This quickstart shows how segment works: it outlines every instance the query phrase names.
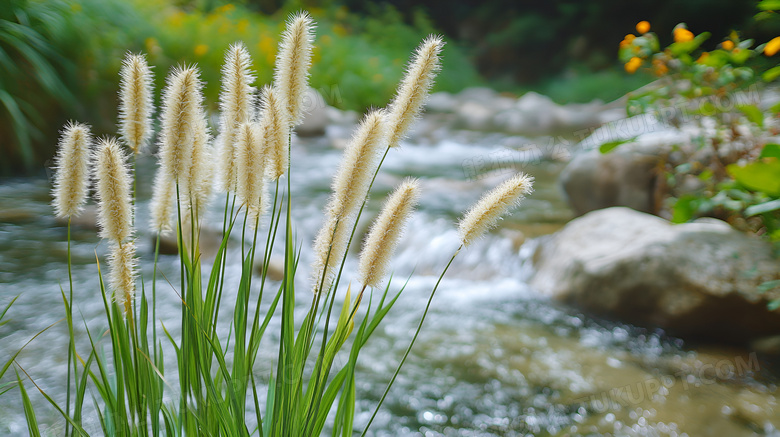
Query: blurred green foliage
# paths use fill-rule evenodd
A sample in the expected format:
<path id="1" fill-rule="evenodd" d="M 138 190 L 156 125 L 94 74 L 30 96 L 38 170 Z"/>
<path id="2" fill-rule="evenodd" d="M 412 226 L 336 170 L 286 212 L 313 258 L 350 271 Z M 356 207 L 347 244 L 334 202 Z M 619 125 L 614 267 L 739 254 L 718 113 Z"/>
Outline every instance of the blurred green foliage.
<path id="1" fill-rule="evenodd" d="M 169 69 L 175 65 L 197 63 L 202 71 L 207 101 L 216 110 L 224 51 L 236 40 L 244 41 L 253 57 L 259 85 L 271 83 L 279 33 L 283 30 L 285 16 L 301 7 L 293 3 L 285 5 L 269 15 L 250 10 L 248 6 L 221 1 L 137 0 L 10 0 L 10 6 L 0 8 L 0 132 L 4 140 L 0 144 L 0 175 L 43 170 L 41 164 L 53 154 L 57 131 L 67 119 L 65 114 L 91 124 L 98 135 L 115 133 L 118 72 L 125 51 L 145 52 L 154 68 L 158 98 Z M 366 15 L 357 16 L 342 6 L 330 5 L 325 7 L 307 7 L 318 24 L 311 83 L 332 106 L 360 111 L 370 106 L 382 106 L 391 98 L 411 52 L 425 36 L 437 31 L 423 14 L 409 24 L 390 6 Z M 450 42 L 443 53 L 443 71 L 434 90 L 456 91 L 482 82 L 458 45 Z"/>
<path id="2" fill-rule="evenodd" d="M 117 81 L 107 73 L 118 71 L 123 52 L 147 27 L 142 19 L 129 4 L 121 0 L 83 0 L 75 1 L 53 0 L 11 0 L 0 9 L 0 118 L 0 175 L 30 171 L 51 155 L 59 126 L 65 121 L 64 114 L 74 114 L 101 127 L 115 123 L 101 118 L 101 114 L 111 113 L 116 105 L 113 96 L 100 98 Z M 83 102 L 95 102 L 89 107 Z"/>

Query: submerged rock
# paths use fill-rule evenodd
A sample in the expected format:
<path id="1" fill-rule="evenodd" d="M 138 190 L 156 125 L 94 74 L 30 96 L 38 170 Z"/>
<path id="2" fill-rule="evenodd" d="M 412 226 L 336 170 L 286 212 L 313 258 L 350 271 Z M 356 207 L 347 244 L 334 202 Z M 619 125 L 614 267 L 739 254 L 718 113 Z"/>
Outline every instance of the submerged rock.
<path id="1" fill-rule="evenodd" d="M 778 297 L 760 293 L 757 287 L 762 282 L 778 278 L 780 262 L 773 257 L 770 245 L 759 239 L 738 232 L 722 221 L 711 219 L 676 225 L 657 217 L 622 207 L 615 207 L 592 212 L 574 220 L 539 246 L 534 256 L 535 273 L 529 283 L 539 291 L 562 301 L 577 305 L 587 310 L 641 326 L 664 329 L 670 334 L 690 339 L 720 342 L 744 343 L 752 339 L 780 332 L 780 311 L 770 311 L 767 307 L 768 300 Z"/>
<path id="2" fill-rule="evenodd" d="M 284 266 L 284 257 L 271 257 L 266 273 L 268 278 L 274 281 L 282 281 L 284 278 L 285 266 Z M 264 265 L 262 258 L 258 258 L 254 260 L 253 273 L 258 276 L 262 276 Z"/>
<path id="3" fill-rule="evenodd" d="M 205 259 L 212 260 L 216 257 L 223 239 L 221 229 L 206 227 L 205 226 L 200 229 L 198 237 L 200 252 Z M 163 255 L 176 255 L 179 253 L 178 248 L 178 240 L 177 235 L 170 231 L 160 234 L 159 249 L 159 253 Z M 157 241 L 157 234 L 150 235 L 151 249 L 153 252 Z M 189 246 L 191 239 L 189 231 L 182 234 L 185 241 L 185 245 Z"/>
<path id="4" fill-rule="evenodd" d="M 71 218 L 71 226 L 82 229 L 98 231 L 98 218 L 97 205 L 92 203 L 91 203 L 84 206 L 83 210 L 78 214 Z M 58 225 L 63 226 L 68 226 L 68 218 L 56 217 L 55 220 Z"/>

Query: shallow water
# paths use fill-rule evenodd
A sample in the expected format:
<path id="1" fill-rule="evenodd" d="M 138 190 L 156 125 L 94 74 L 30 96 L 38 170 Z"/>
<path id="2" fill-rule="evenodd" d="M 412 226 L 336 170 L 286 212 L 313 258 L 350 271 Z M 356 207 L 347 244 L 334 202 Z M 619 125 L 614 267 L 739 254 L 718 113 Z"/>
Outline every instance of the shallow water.
<path id="1" fill-rule="evenodd" d="M 528 260 L 539 235 L 552 232 L 571 217 L 553 181 L 563 164 L 547 161 L 528 163 L 513 161 L 503 165 L 531 172 L 537 178 L 536 191 L 502 227 L 460 254 L 440 287 L 420 338 L 372 427 L 372 435 L 430 435 L 505 436 L 526 435 L 727 436 L 780 435 L 780 407 L 777 400 L 777 370 L 748 350 L 696 349 L 658 333 L 590 317 L 539 296 L 527 286 Z M 392 264 L 398 287 L 408 278 L 406 290 L 362 353 L 358 373 L 356 429 L 363 428 L 410 339 L 437 276 L 459 243 L 453 222 L 484 191 L 514 171 L 497 169 L 482 178 L 467 180 L 472 175 L 463 163 L 502 152 L 504 144 L 525 140 L 501 135 L 437 131 L 390 153 L 379 176 L 366 218 L 374 217 L 383 196 L 406 175 L 421 177 L 423 199 Z M 49 203 L 49 182 L 44 179 L 0 180 L 0 307 L 20 295 L 0 330 L 0 361 L 4 362 L 39 331 L 52 326 L 24 348 L 17 361 L 39 386 L 59 400 L 63 399 L 67 339 L 59 284 L 67 289 L 66 228 L 54 220 Z M 342 153 L 323 138 L 297 141 L 293 151 L 293 188 L 296 235 L 303 244 L 301 267 L 307 270 L 312 258 L 309 244 L 322 220 L 319 212 L 327 199 L 329 181 Z M 98 294 L 95 255 L 103 261 L 106 247 L 89 227 L 74 228 L 72 249 L 75 313 L 95 333 L 104 328 L 103 303 Z M 0 435 L 27 435 L 16 389 L 0 396 Z M 163 280 L 157 282 L 158 316 L 176 338 L 180 312 L 177 294 Z M 139 161 L 139 227 L 145 224 L 153 165 L 148 157 Z M 41 426 L 50 435 L 62 435 L 62 422 L 28 382 L 27 387 L 39 410 Z M 260 385 L 268 380 L 278 324 L 272 323 L 254 373 Z M 144 277 L 151 277 L 151 238 L 142 228 L 138 239 Z M 178 274 L 177 257 L 162 255 L 159 268 L 170 279 Z M 235 250 L 229 254 L 228 285 L 237 283 L 240 270 Z M 222 201 L 215 201 L 210 212 L 212 228 L 220 226 Z M 357 262 L 349 257 L 345 282 L 353 278 Z M 309 289 L 306 271 L 300 273 L 299 290 Z M 77 327 L 81 350 L 86 350 L 83 325 Z M 304 311 L 309 298 L 299 293 L 300 311 Z M 91 422 L 85 427 L 99 435 L 99 424 Z"/>

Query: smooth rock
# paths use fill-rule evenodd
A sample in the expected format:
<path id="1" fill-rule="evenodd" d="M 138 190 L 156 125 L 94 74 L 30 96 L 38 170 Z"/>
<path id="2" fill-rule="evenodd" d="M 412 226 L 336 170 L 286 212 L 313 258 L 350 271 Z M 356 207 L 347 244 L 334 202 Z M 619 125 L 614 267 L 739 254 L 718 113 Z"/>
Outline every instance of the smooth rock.
<path id="1" fill-rule="evenodd" d="M 568 202 L 575 214 L 579 216 L 594 210 L 615 206 L 626 206 L 642 212 L 655 213 L 657 208 L 654 194 L 658 176 L 653 170 L 657 167 L 660 157 L 655 154 L 634 153 L 626 148 L 606 154 L 594 150 L 577 155 L 573 158 L 560 174 L 559 181 Z"/>
<path id="2" fill-rule="evenodd" d="M 321 136 L 325 134 L 325 130 L 329 122 L 328 110 L 329 106 L 325 102 L 324 98 L 313 88 L 309 88 L 302 98 L 302 106 L 304 113 L 303 120 L 295 129 L 297 135 L 304 137 Z"/>
<path id="3" fill-rule="evenodd" d="M 159 247 L 159 254 L 164 255 L 178 255 L 178 244 L 177 239 L 173 232 L 168 232 L 160 234 Z M 152 234 L 151 239 L 152 248 L 155 248 L 157 236 Z"/>
<path id="4" fill-rule="evenodd" d="M 606 126 L 597 130 L 579 145 L 583 151 L 575 155 L 561 173 L 559 180 L 566 198 L 574 213 L 579 216 L 594 210 L 615 206 L 626 206 L 642 212 L 655 213 L 659 210 L 659 202 L 656 198 L 656 187 L 659 175 L 657 169 L 660 159 L 671 150 L 671 145 L 689 141 L 690 133 L 671 128 L 653 131 L 643 135 L 630 142 L 618 146 L 608 153 L 602 153 L 592 137 L 598 136 L 600 142 L 614 141 L 628 139 L 627 134 L 612 132 Z"/>
<path id="5" fill-rule="evenodd" d="M 274 281 L 282 281 L 284 278 L 284 259 L 280 257 L 271 257 L 266 274 L 268 278 Z M 253 273 L 256 275 L 261 276 L 264 268 L 263 259 L 256 259 L 254 263 L 253 269 Z"/>
<path id="6" fill-rule="evenodd" d="M 79 214 L 72 217 L 71 220 L 71 226 L 88 230 L 98 231 L 98 221 L 97 204 L 90 203 L 85 205 L 83 209 Z M 68 218 L 56 217 L 55 220 L 58 225 L 63 226 L 68 226 Z"/>
<path id="7" fill-rule="evenodd" d="M 593 312 L 650 328 L 661 328 L 673 335 L 696 340 L 730 343 L 745 343 L 752 339 L 780 332 L 780 311 L 769 311 L 766 304 L 779 293 L 760 293 L 756 287 L 763 282 L 777 278 L 780 271 L 780 262 L 772 256 L 772 247 L 763 240 L 738 232 L 722 221 L 710 219 L 675 226 L 660 218 L 623 207 L 615 207 L 592 212 L 572 221 L 561 230 L 539 245 L 533 259 L 535 270 L 529 284 L 542 293 Z"/>
<path id="8" fill-rule="evenodd" d="M 199 243 L 202 256 L 206 259 L 214 259 L 222 242 L 222 233 L 221 229 L 202 227 L 199 234 Z M 159 253 L 167 255 L 176 255 L 179 253 L 178 248 L 177 235 L 173 232 L 165 232 L 160 235 L 160 240 Z M 183 237 L 188 248 L 192 237 L 189 232 L 184 232 Z M 151 241 L 151 249 L 154 251 L 157 235 L 150 235 Z"/>

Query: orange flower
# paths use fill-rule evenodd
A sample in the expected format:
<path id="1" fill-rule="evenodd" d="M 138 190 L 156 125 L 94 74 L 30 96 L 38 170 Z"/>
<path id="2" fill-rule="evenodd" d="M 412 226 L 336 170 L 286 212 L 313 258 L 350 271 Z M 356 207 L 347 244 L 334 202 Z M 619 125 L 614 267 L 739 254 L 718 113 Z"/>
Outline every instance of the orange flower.
<path id="1" fill-rule="evenodd" d="M 650 23 L 647 21 L 643 21 L 638 22 L 636 26 L 636 30 L 641 34 L 643 34 L 647 33 L 650 29 Z"/>
<path id="2" fill-rule="evenodd" d="M 779 50 L 780 52 L 780 37 L 775 37 L 766 44 L 764 48 L 764 54 L 767 56 L 774 56 Z"/>
<path id="3" fill-rule="evenodd" d="M 642 65 L 643 61 L 639 58 L 637 57 L 633 57 L 625 64 L 624 68 L 627 73 L 632 74 L 636 72 L 638 68 Z"/>
<path id="4" fill-rule="evenodd" d="M 731 51 L 734 47 L 735 46 L 734 42 L 730 40 L 725 40 L 727 41 L 723 41 L 721 45 L 724 50 Z"/>
<path id="5" fill-rule="evenodd" d="M 625 37 L 620 43 L 620 48 L 626 47 L 626 46 L 630 45 L 633 40 L 635 39 L 635 35 L 631 34 L 629 34 L 625 36 Z"/>
<path id="6" fill-rule="evenodd" d="M 703 52 L 700 57 L 696 60 L 696 63 L 702 64 L 702 63 L 706 62 L 707 58 L 710 56 L 709 52 Z"/>
<path id="7" fill-rule="evenodd" d="M 692 32 L 687 29 L 683 27 L 676 27 L 673 32 L 675 42 L 687 42 L 693 40 L 694 36 Z"/>
<path id="8" fill-rule="evenodd" d="M 668 73 L 669 70 L 667 66 L 662 59 L 655 59 L 652 61 L 653 67 L 653 73 L 657 76 L 662 76 L 667 73 Z"/>

